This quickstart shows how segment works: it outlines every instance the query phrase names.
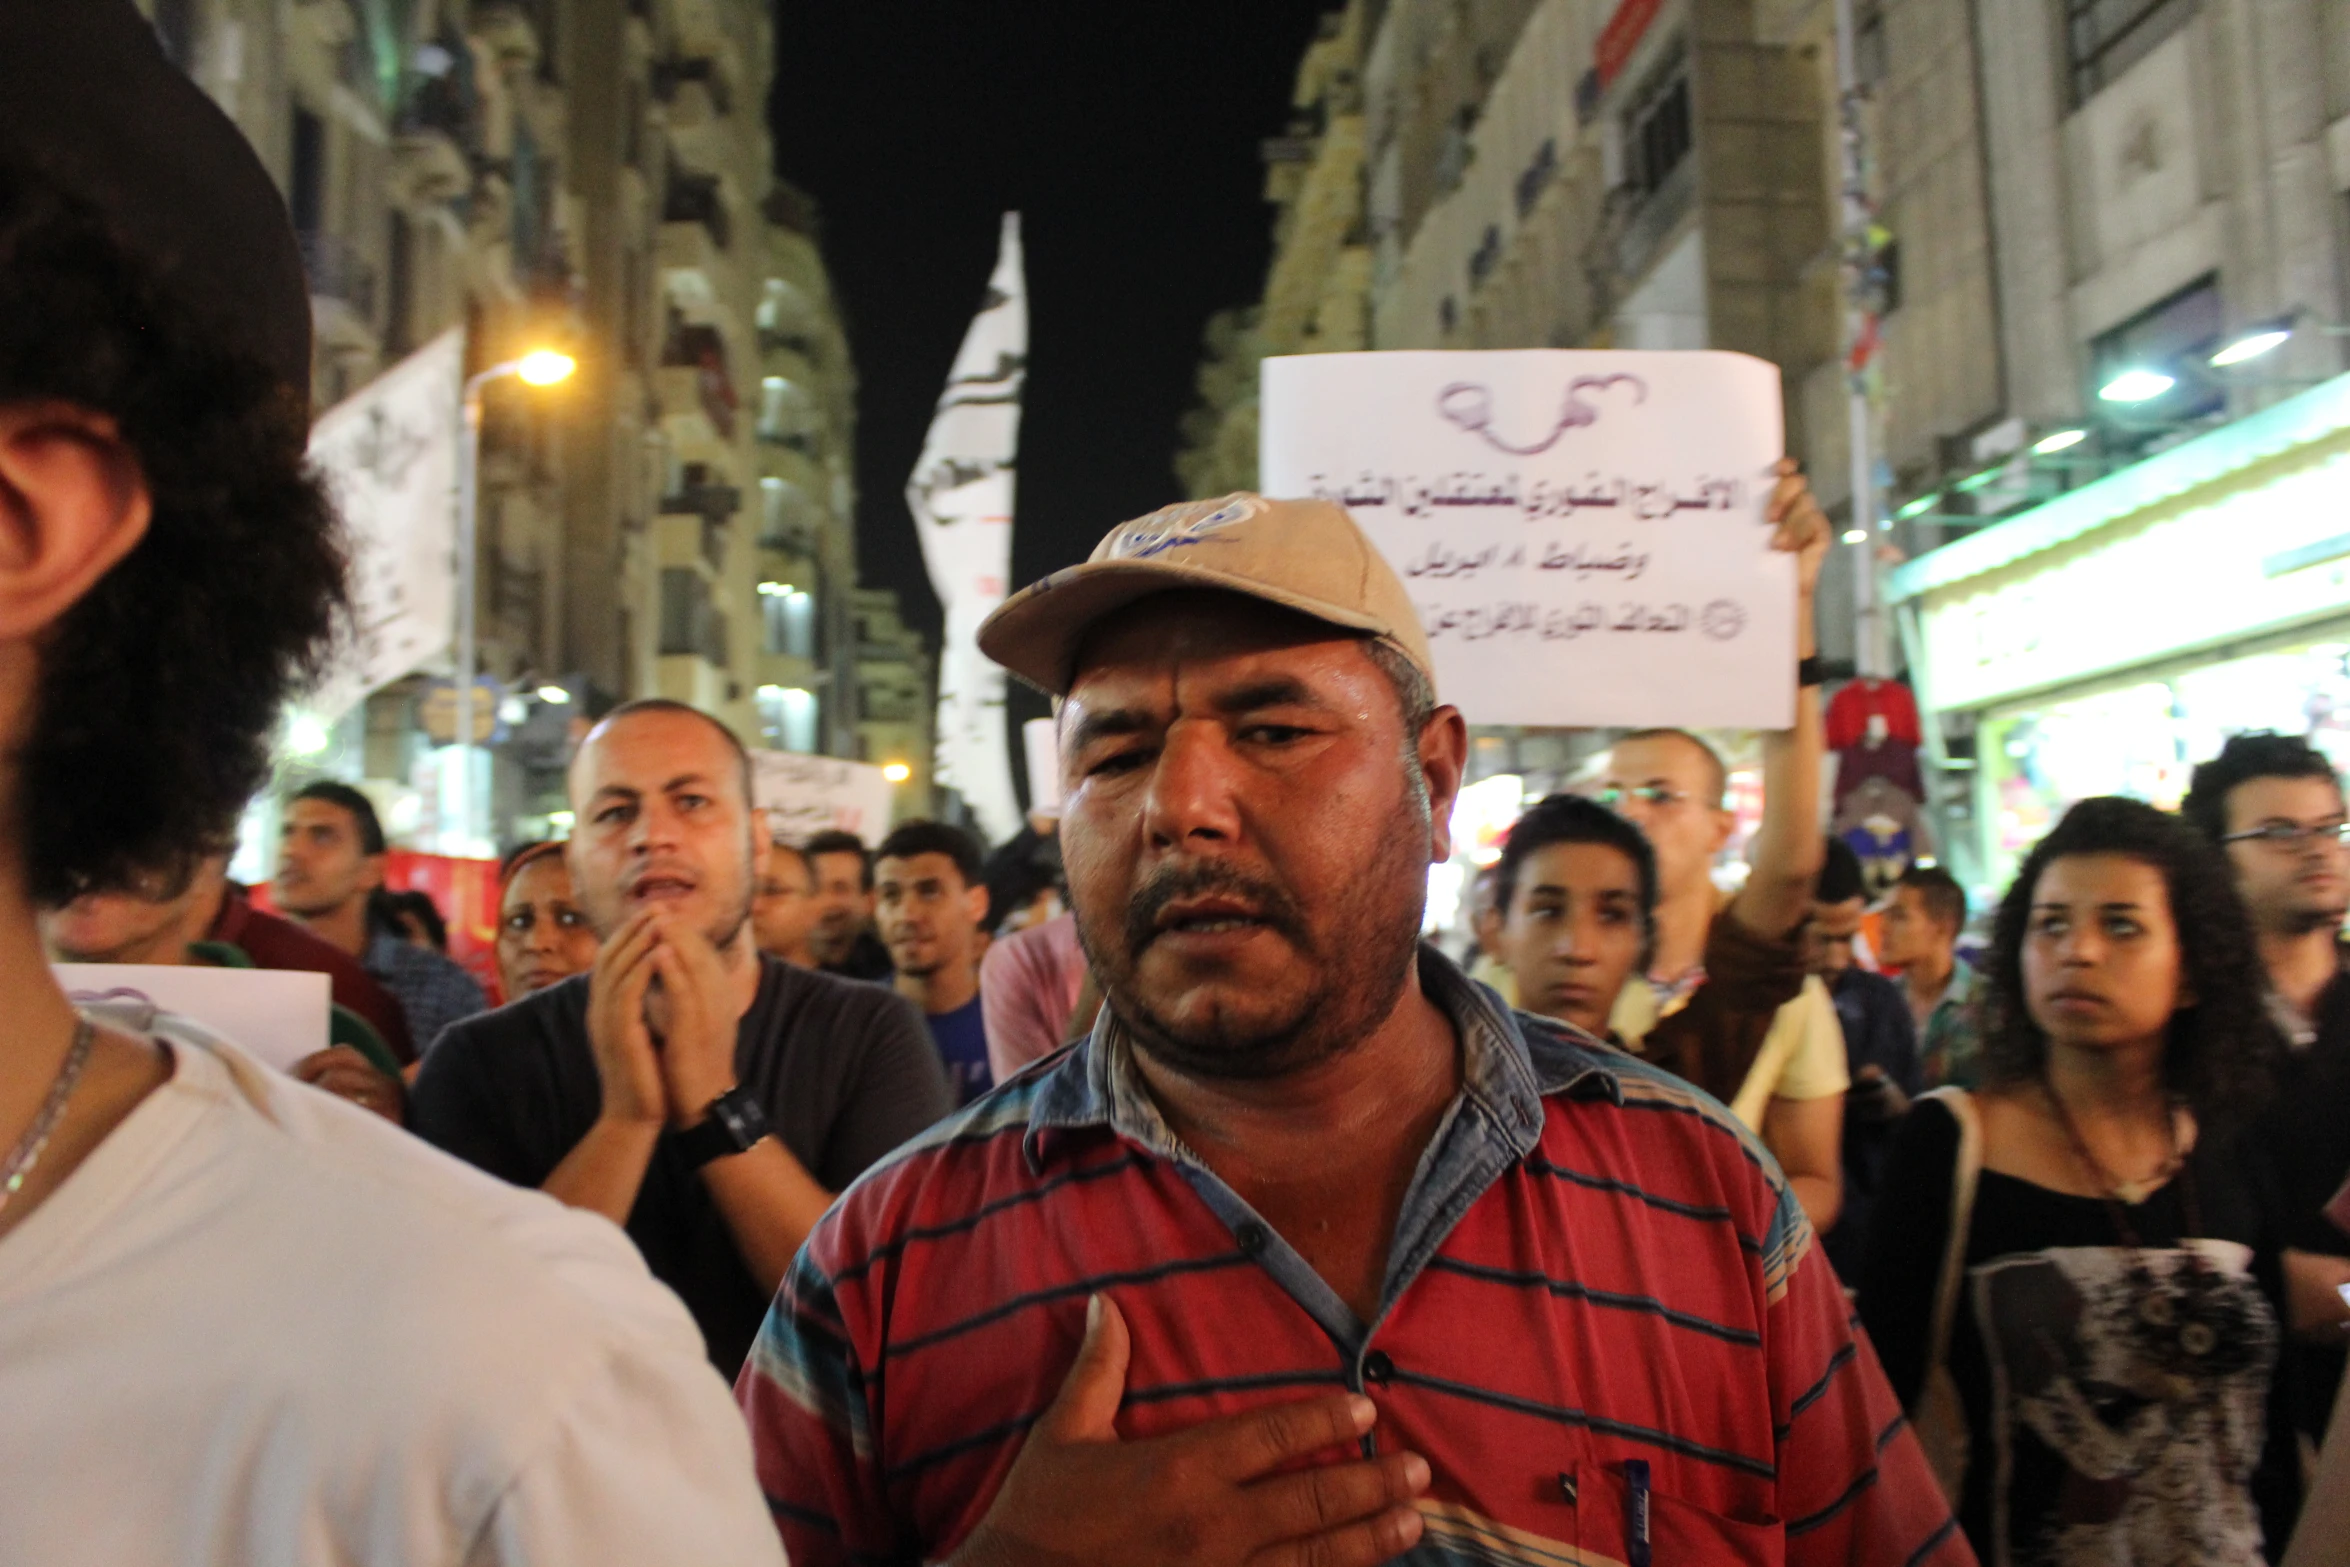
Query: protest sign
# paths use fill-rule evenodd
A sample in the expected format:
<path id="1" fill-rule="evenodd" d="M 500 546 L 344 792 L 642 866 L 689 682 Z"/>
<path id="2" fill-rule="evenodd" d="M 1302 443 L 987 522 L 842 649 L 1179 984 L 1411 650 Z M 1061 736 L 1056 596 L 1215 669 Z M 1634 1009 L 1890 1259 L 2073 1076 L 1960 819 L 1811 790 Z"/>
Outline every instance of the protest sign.
<path id="1" fill-rule="evenodd" d="M 174 965 L 60 963 L 52 966 L 60 984 L 75 1004 L 145 1005 L 192 1020 L 270 1066 L 283 1070 L 330 1045 L 331 980 L 325 973 Z"/>
<path id="2" fill-rule="evenodd" d="M 1784 443 L 1777 368 L 1730 352 L 1509 351 L 1353 353 L 1269 358 L 1262 364 L 1261 463 L 1263 493 L 1341 502 L 1403 578 L 1432 644 L 1439 695 L 1479 725 L 1785 727 L 1792 723 L 1795 664 L 1793 560 L 1770 551 L 1763 515 Z"/>
<path id="3" fill-rule="evenodd" d="M 890 830 L 893 787 L 878 766 L 816 755 L 753 750 L 755 804 L 768 813 L 769 832 L 776 840 L 798 845 L 817 832 L 837 829 L 856 833 L 870 849 Z"/>

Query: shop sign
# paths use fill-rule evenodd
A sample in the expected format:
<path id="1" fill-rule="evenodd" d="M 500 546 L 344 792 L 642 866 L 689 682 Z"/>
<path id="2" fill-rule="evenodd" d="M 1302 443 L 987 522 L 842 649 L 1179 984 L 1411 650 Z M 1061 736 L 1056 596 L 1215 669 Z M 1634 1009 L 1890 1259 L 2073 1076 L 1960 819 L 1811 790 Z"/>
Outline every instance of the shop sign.
<path id="1" fill-rule="evenodd" d="M 2350 610 L 2350 558 L 2325 547 L 2350 515 L 2350 451 L 2342 451 L 2267 481 L 2187 503 L 2161 506 L 1981 576 L 1926 591 L 1920 602 L 1930 700 L 1939 708 L 1970 709 Z"/>
<path id="2" fill-rule="evenodd" d="M 1795 651 L 1793 559 L 1770 550 L 1764 512 L 1783 445 L 1778 369 L 1737 353 L 1500 350 L 1341 353 L 1268 358 L 1262 366 L 1260 467 L 1265 493 L 1341 503 L 1403 581 L 1430 643 L 1439 693 L 1480 725 L 1784 727 L 1793 719 Z"/>

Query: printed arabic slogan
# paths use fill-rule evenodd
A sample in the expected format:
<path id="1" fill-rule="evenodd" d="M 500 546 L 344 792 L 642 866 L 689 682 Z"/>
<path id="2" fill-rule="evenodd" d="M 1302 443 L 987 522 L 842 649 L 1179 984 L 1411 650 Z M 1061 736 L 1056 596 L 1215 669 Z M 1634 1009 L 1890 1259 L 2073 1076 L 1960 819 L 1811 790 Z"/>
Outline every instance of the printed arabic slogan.
<path id="1" fill-rule="evenodd" d="M 1473 351 L 1403 351 L 1268 358 L 1262 366 L 1261 466 L 1265 494 L 1341 501 L 1406 581 L 1435 653 L 1439 691 L 1475 725 L 1785 727 L 1792 722 L 1795 663 L 1792 561 L 1769 551 L 1762 515 L 1784 439 L 1777 369 L 1731 352 Z"/>

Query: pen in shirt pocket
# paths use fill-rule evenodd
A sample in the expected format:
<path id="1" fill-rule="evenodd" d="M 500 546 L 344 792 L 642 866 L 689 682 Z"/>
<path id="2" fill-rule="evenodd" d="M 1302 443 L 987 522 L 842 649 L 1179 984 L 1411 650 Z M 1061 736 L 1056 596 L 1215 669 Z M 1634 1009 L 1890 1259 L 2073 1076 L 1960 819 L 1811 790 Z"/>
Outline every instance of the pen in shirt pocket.
<path id="1" fill-rule="evenodd" d="M 1626 1567 L 1651 1567 L 1651 1479 L 1649 1462 L 1642 1460 L 1627 1460 L 1624 1465 L 1626 1508 Z"/>

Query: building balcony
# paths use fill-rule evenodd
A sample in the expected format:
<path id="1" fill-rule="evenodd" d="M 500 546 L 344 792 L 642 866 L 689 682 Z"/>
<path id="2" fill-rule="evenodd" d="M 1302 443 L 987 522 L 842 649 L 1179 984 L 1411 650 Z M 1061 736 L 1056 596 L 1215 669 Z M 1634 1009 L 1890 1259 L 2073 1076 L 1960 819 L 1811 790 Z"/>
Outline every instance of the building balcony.
<path id="1" fill-rule="evenodd" d="M 656 660 L 657 695 L 683 702 L 707 712 L 720 711 L 730 699 L 730 680 L 725 671 L 697 653 L 674 654 L 663 653 Z"/>
<path id="2" fill-rule="evenodd" d="M 303 231 L 298 236 L 301 255 L 312 297 L 341 303 L 362 320 L 372 320 L 376 309 L 376 269 L 346 238 L 324 231 Z"/>
<path id="3" fill-rule="evenodd" d="M 723 89 L 703 80 L 677 82 L 665 103 L 664 117 L 669 147 L 685 167 L 707 174 L 723 169 L 728 159 L 728 142 L 733 132 L 730 116 L 722 104 Z"/>
<path id="4" fill-rule="evenodd" d="M 654 372 L 654 389 L 663 430 L 678 451 L 689 458 L 702 457 L 730 447 L 712 419 L 703 392 L 703 372 L 699 367 L 687 365 L 663 365 Z"/>
<path id="5" fill-rule="evenodd" d="M 454 202 L 469 194 L 474 176 L 459 136 L 446 129 L 423 125 L 404 125 L 394 139 L 389 183 L 394 202 L 414 212 Z"/>
<path id="6" fill-rule="evenodd" d="M 722 572 L 725 546 L 725 526 L 699 514 L 664 511 L 655 520 L 653 531 L 656 563 L 663 569 L 690 569 L 714 579 Z"/>
<path id="7" fill-rule="evenodd" d="M 731 275 L 731 264 L 724 247 L 709 224 L 698 220 L 664 221 L 660 226 L 657 257 L 666 289 L 694 299 L 712 299 Z"/>
<path id="8" fill-rule="evenodd" d="M 771 686 L 789 689 L 814 690 L 822 683 L 823 673 L 813 659 L 782 652 L 763 651 L 756 660 L 757 682 L 760 686 Z"/>

